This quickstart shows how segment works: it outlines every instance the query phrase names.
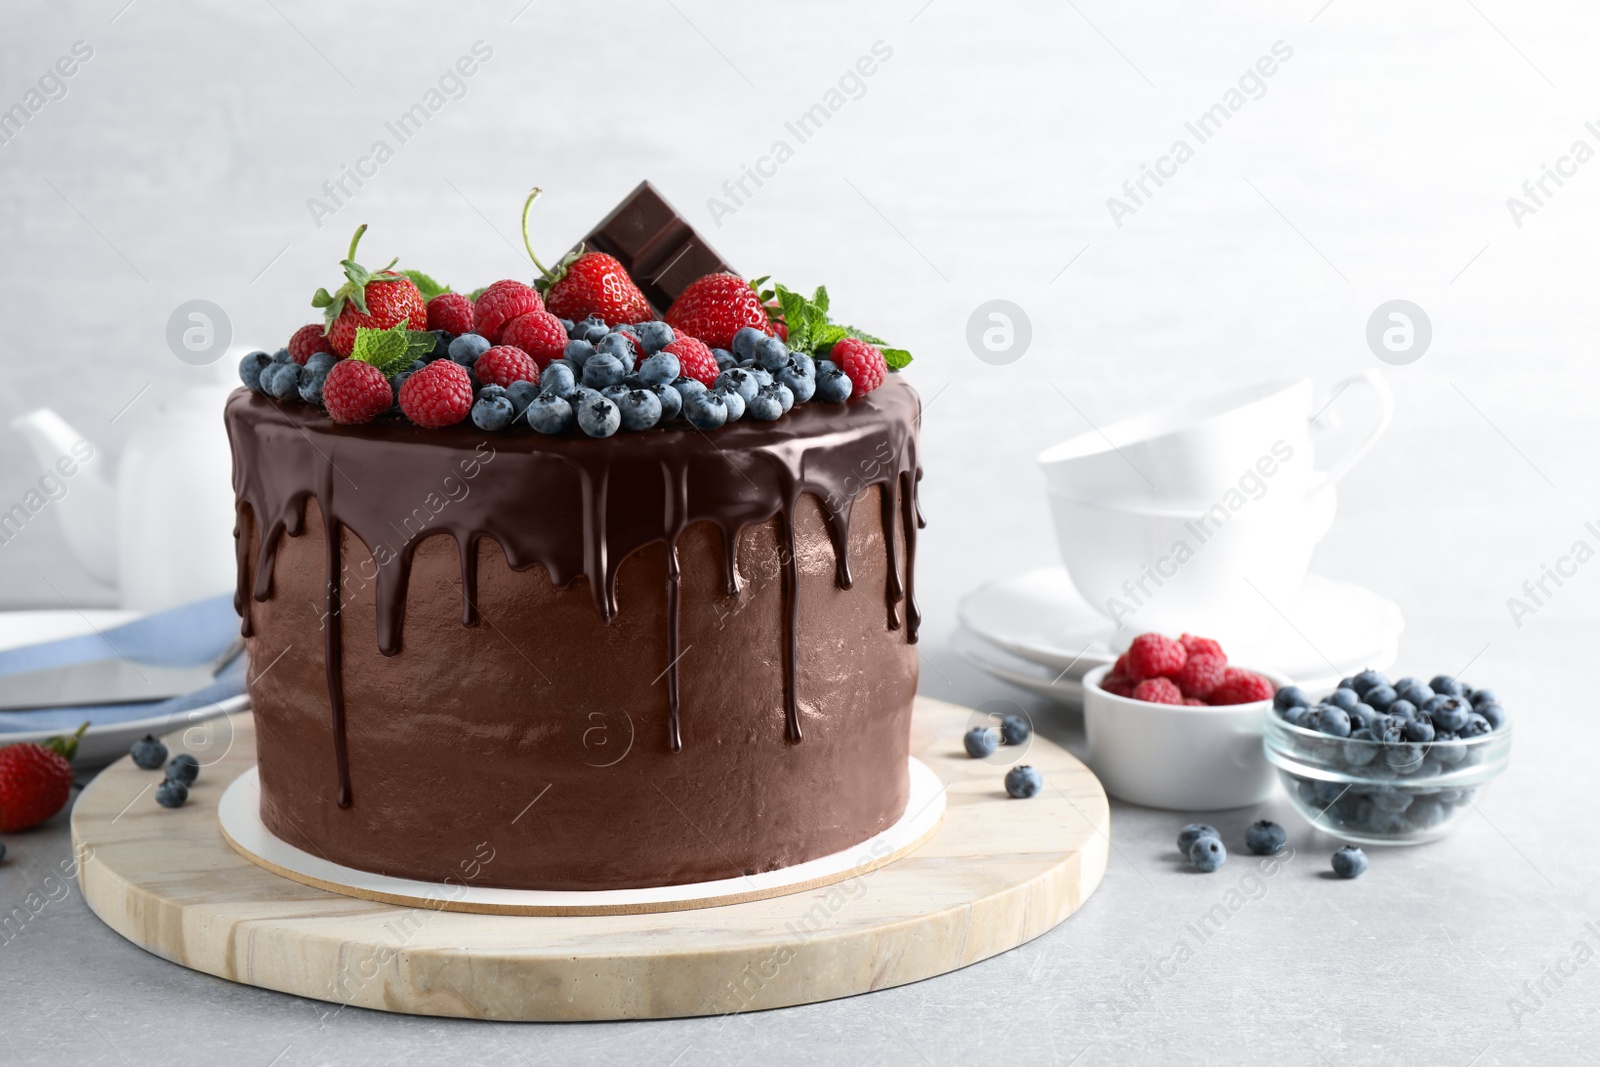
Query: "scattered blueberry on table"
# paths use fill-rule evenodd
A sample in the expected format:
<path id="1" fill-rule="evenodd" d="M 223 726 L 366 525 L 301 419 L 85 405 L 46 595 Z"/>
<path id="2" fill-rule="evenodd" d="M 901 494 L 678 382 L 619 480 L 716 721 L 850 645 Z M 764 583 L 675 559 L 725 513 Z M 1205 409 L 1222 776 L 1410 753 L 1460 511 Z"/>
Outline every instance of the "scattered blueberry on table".
<path id="1" fill-rule="evenodd" d="M 1195 841 L 1203 836 L 1210 836 L 1220 838 L 1219 832 L 1211 825 L 1194 823 L 1186 825 L 1180 832 L 1177 841 L 1178 850 L 1187 857 Z"/>
<path id="2" fill-rule="evenodd" d="M 975 759 L 983 759 L 993 754 L 997 750 L 999 740 L 997 732 L 991 727 L 974 726 L 964 736 L 964 746 L 969 756 Z"/>
<path id="3" fill-rule="evenodd" d="M 183 781 L 169 777 L 155 790 L 155 798 L 158 804 L 167 808 L 177 808 L 182 806 L 188 798 L 188 787 Z"/>
<path id="4" fill-rule="evenodd" d="M 161 768 L 166 761 L 168 754 L 167 746 L 152 735 L 148 734 L 134 743 L 130 750 L 130 755 L 135 765 L 146 770 L 156 770 Z"/>
<path id="5" fill-rule="evenodd" d="M 1003 743 L 1007 745 L 1019 745 L 1024 743 L 1031 737 L 1032 729 L 1028 721 L 1023 717 L 1016 715 L 1005 715 L 1002 719 L 1000 730 Z"/>
<path id="6" fill-rule="evenodd" d="M 1246 830 L 1246 845 L 1251 852 L 1258 855 L 1272 855 L 1282 850 L 1288 841 L 1285 830 L 1278 824 L 1269 820 L 1258 820 Z"/>
<path id="7" fill-rule="evenodd" d="M 1340 878 L 1351 879 L 1361 876 L 1368 869 L 1368 859 L 1360 848 L 1346 845 L 1332 853 L 1331 866 L 1334 874 Z"/>
<path id="8" fill-rule="evenodd" d="M 1189 859 L 1192 865 L 1201 872 L 1210 873 L 1218 869 L 1226 862 L 1227 852 L 1219 837 L 1213 834 L 1201 834 L 1191 845 L 1188 852 Z"/>
<path id="9" fill-rule="evenodd" d="M 1043 783 L 1042 774 L 1029 765 L 1018 765 L 1011 768 L 1005 776 L 1005 789 L 1012 798 L 1022 799 L 1034 797 L 1042 790 Z"/>
<path id="10" fill-rule="evenodd" d="M 187 753 L 182 753 L 172 759 L 167 768 L 166 776 L 168 781 L 175 781 L 186 787 L 193 784 L 199 775 L 200 767 L 195 757 Z"/>

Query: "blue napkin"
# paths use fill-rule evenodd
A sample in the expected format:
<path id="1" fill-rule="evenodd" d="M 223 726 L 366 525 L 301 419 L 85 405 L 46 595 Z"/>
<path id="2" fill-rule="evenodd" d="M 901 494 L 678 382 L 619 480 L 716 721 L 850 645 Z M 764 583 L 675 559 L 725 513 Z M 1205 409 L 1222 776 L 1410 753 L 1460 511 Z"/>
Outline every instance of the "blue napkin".
<path id="1" fill-rule="evenodd" d="M 222 654 L 239 632 L 239 619 L 233 608 L 231 596 L 223 595 L 159 612 L 104 631 L 0 652 L 0 688 L 6 675 L 53 667 L 120 657 L 159 666 L 191 666 L 211 662 Z M 192 693 L 161 701 L 0 712 L 0 734 L 48 729 L 72 730 L 85 721 L 95 726 L 113 724 L 195 709 L 244 693 L 247 657 L 241 654 L 208 685 Z"/>

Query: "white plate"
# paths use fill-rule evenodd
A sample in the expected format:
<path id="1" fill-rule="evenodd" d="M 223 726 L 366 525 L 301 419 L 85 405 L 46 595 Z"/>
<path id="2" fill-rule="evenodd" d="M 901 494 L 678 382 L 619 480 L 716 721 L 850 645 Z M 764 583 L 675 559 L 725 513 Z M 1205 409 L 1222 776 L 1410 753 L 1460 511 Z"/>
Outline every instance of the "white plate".
<path id="1" fill-rule="evenodd" d="M 80 741 L 73 767 L 79 770 L 95 770 L 127 754 L 133 743 L 147 734 L 160 735 L 188 726 L 192 727 L 248 707 L 248 697 L 244 694 L 214 704 L 122 722 L 90 726 Z M 121 625 L 141 617 L 138 611 L 88 609 L 81 611 L 32 610 L 0 612 L 0 650 L 83 635 Z M 217 729 L 206 727 L 185 738 L 186 749 L 208 764 L 213 746 L 225 744 L 226 739 L 216 736 Z M 39 743 L 64 732 L 58 728 L 0 733 L 0 746 L 21 742 Z"/>
<path id="2" fill-rule="evenodd" d="M 1230 640 L 1226 634 L 1205 634 L 1221 640 L 1232 661 L 1256 664 L 1300 680 L 1326 677 L 1335 669 L 1342 671 L 1333 680 L 1370 666 L 1377 670 L 1394 661 L 1404 621 L 1398 605 L 1359 586 L 1310 575 L 1294 605 L 1281 616 L 1269 604 L 1262 603 L 1263 622 L 1268 624 L 1268 636 L 1251 640 Z M 1076 680 L 1099 664 L 1111 662 L 1139 631 L 1136 615 L 1120 630 L 1079 595 L 1063 567 L 1044 568 L 989 583 L 967 595 L 959 606 L 959 620 L 974 634 L 1013 655 L 1058 671 L 1068 667 L 1068 678 Z"/>
<path id="3" fill-rule="evenodd" d="M 992 676 L 1030 692 L 1056 701 L 1070 708 L 1082 709 L 1083 685 L 1068 672 L 1043 666 L 1015 656 L 989 643 L 963 625 L 957 625 L 950 639 L 956 652 L 969 663 Z"/>

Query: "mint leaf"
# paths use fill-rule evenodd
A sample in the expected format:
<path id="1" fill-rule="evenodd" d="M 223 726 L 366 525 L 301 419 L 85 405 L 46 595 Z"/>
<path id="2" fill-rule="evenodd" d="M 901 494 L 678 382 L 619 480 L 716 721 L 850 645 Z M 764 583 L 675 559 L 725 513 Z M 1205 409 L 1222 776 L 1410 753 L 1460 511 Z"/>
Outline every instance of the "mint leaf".
<path id="1" fill-rule="evenodd" d="M 887 342 L 866 332 L 852 326 L 844 326 L 846 334 L 881 348 L 887 344 Z"/>
<path id="2" fill-rule="evenodd" d="M 402 324 L 387 330 L 381 330 L 364 327 L 358 327 L 350 358 L 374 365 L 388 378 L 410 366 L 419 357 L 432 351 L 437 339 L 435 334 L 425 331 L 408 331 Z"/>
<path id="3" fill-rule="evenodd" d="M 912 362 L 913 357 L 907 350 L 892 348 L 883 348 L 882 351 L 888 368 L 893 371 L 899 371 Z"/>
<path id="4" fill-rule="evenodd" d="M 821 313 L 825 318 L 829 308 L 829 298 L 826 290 L 824 286 L 818 286 L 812 298 L 811 302 Z"/>
<path id="5" fill-rule="evenodd" d="M 486 290 L 488 286 L 485 286 L 472 290 L 468 295 L 470 299 L 475 302 L 479 299 Z"/>
<path id="6" fill-rule="evenodd" d="M 450 291 L 450 287 L 440 283 L 424 272 L 409 269 L 398 272 L 413 282 L 420 291 L 425 302 L 441 294 Z"/>

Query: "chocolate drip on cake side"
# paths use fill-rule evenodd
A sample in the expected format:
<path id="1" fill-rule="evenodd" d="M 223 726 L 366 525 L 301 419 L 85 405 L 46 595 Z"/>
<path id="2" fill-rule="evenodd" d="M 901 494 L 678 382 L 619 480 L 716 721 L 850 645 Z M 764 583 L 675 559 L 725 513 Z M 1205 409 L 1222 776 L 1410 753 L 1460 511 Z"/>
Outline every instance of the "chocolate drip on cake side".
<path id="1" fill-rule="evenodd" d="M 270 599 L 274 561 L 281 538 L 303 533 L 306 501 L 316 498 L 327 542 L 324 652 L 340 808 L 353 803 L 342 680 L 343 609 L 347 563 L 341 548 L 345 530 L 368 547 L 376 573 L 358 576 L 376 590 L 377 646 L 384 656 L 400 655 L 411 565 L 417 546 L 428 535 L 449 534 L 460 554 L 463 626 L 479 624 L 477 548 L 484 538 L 496 541 L 513 571 L 542 566 L 558 589 L 586 578 L 600 618 L 609 624 L 617 615 L 616 576 L 623 559 L 653 543 L 665 546 L 667 634 L 663 671 L 668 709 L 668 748 L 682 750 L 682 695 L 679 684 L 680 536 L 693 523 L 710 521 L 722 531 L 725 547 L 724 593 L 739 596 L 738 545 L 743 529 L 778 519 L 784 618 L 784 738 L 801 743 L 799 566 L 794 533 L 795 510 L 805 494 L 819 500 L 835 555 L 835 583 L 842 590 L 854 586 L 848 554 L 852 502 L 862 491 L 878 486 L 888 567 L 884 591 L 888 629 L 898 630 L 903 602 L 907 643 L 916 642 L 919 621 L 913 577 L 918 526 L 916 433 L 920 404 L 913 389 L 893 375 L 882 388 L 844 405 L 805 405 L 773 423 L 738 423 L 709 435 L 686 430 L 652 431 L 597 440 L 524 434 L 486 435 L 466 425 L 427 431 L 394 418 L 355 428 L 335 425 L 317 408 L 283 405 L 240 389 L 227 403 L 238 510 L 238 587 L 235 598 L 243 634 L 253 633 L 250 602 Z M 249 568 L 249 531 L 258 537 L 253 580 Z"/>

